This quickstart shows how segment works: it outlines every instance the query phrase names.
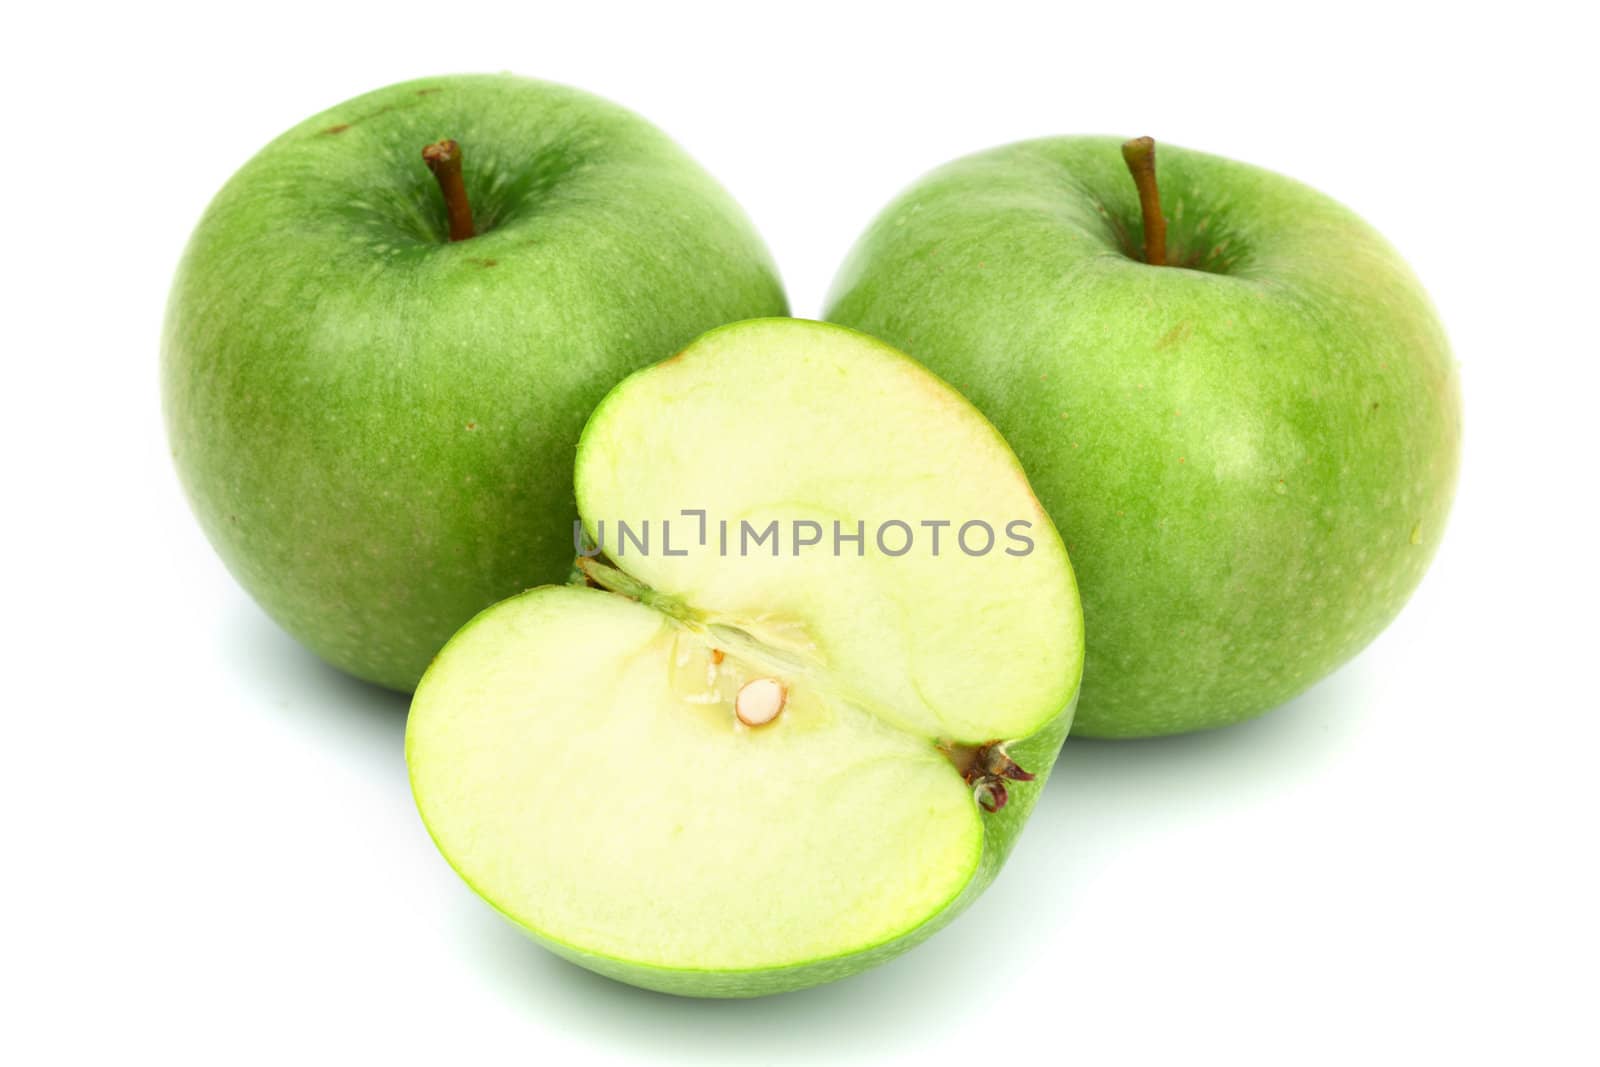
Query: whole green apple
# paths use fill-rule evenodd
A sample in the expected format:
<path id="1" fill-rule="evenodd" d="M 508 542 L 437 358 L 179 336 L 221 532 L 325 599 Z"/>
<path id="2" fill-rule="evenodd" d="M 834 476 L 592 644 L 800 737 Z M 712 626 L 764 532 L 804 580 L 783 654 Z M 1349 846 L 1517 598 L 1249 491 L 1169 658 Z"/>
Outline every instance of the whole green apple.
<path id="1" fill-rule="evenodd" d="M 618 106 L 566 87 L 502 75 L 430 78 L 384 88 L 317 115 L 274 140 L 236 174 L 211 203 L 187 247 L 170 299 L 163 344 L 163 397 L 173 455 L 194 510 L 229 569 L 274 619 L 325 660 L 365 680 L 408 691 L 449 636 L 479 610 L 524 588 L 565 577 L 574 554 L 572 461 L 589 410 L 627 373 L 672 353 L 708 328 L 747 317 L 785 314 L 787 304 L 767 250 L 733 200 L 658 129 Z"/>
<path id="2" fill-rule="evenodd" d="M 890 205 L 862 237 L 835 282 L 828 318 L 875 334 L 915 356 L 962 390 L 1007 436 L 1066 541 L 1079 579 L 1089 645 L 1075 731 L 1098 737 L 1139 737 L 1223 726 L 1276 707 L 1349 659 L 1395 617 L 1420 580 L 1441 539 L 1457 475 L 1461 413 L 1457 375 L 1442 327 L 1415 276 L 1378 233 L 1333 200 L 1288 178 L 1200 152 L 1162 148 L 1156 175 L 1150 142 L 1129 142 L 1128 172 L 1115 139 L 1073 136 L 1014 144 L 961 159 L 925 177 Z"/>

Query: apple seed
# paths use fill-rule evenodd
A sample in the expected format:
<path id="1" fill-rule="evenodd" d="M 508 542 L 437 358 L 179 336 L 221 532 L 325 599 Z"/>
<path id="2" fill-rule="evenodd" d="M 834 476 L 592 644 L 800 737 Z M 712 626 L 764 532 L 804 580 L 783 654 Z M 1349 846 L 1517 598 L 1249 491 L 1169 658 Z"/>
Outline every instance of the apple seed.
<path id="1" fill-rule="evenodd" d="M 735 700 L 735 713 L 740 722 L 751 727 L 758 727 L 770 723 L 783 711 L 787 701 L 787 692 L 781 683 L 772 678 L 759 678 L 746 683 L 739 691 Z"/>

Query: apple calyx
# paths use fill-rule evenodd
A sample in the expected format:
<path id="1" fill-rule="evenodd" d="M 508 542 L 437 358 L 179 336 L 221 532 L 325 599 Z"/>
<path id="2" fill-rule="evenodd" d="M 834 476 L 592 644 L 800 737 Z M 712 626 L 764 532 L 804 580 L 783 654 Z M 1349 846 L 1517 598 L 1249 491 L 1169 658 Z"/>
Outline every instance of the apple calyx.
<path id="1" fill-rule="evenodd" d="M 986 777 L 978 780 L 973 788 L 975 800 L 984 811 L 992 814 L 1003 808 L 1008 801 L 1008 792 L 1003 782 L 996 778 Z"/>
<path id="2" fill-rule="evenodd" d="M 1034 781 L 1036 776 L 1022 768 L 1004 751 L 1004 743 L 997 739 L 977 746 L 946 743 L 939 746 L 974 792 L 974 798 L 981 808 L 990 814 L 998 811 L 1007 804 L 1008 796 L 1005 780 L 1022 781 Z"/>
<path id="3" fill-rule="evenodd" d="M 1155 169 L 1155 142 L 1151 137 L 1145 136 L 1126 141 L 1122 146 L 1121 152 L 1138 191 L 1143 226 L 1145 261 L 1152 266 L 1167 266 L 1166 221 L 1162 213 Z"/>
<path id="4" fill-rule="evenodd" d="M 462 173 L 462 152 L 459 144 L 453 139 L 443 139 L 422 149 L 422 158 L 438 182 L 446 208 L 449 230 L 449 241 L 454 242 L 468 239 L 477 235 Z"/>

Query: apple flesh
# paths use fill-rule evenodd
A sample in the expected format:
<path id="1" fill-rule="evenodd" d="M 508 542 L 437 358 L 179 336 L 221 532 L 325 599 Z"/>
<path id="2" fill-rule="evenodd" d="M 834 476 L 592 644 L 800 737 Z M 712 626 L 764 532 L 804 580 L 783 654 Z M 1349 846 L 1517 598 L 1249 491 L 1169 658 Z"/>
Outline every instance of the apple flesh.
<path id="1" fill-rule="evenodd" d="M 716 329 L 676 357 L 624 380 L 596 410 L 577 451 L 576 484 L 585 525 L 610 558 L 582 561 L 594 587 L 537 588 L 485 611 L 448 643 L 417 689 L 407 729 L 407 755 L 417 807 L 442 853 L 478 894 L 553 951 L 612 978 L 671 993 L 742 997 L 810 986 L 858 971 L 908 949 L 951 919 L 992 880 L 1022 827 L 1068 728 L 1082 661 L 1082 624 L 1068 556 L 1003 439 L 964 399 L 904 356 L 865 336 L 824 324 L 769 319 Z M 969 521 L 1025 532 L 1031 548 L 1001 539 L 983 555 L 962 551 L 956 529 Z M 780 542 L 747 552 L 721 546 L 720 523 L 779 524 Z M 612 535 L 616 521 L 657 523 L 650 553 Z M 898 530 L 881 551 L 876 530 L 897 520 L 921 533 L 903 553 Z M 922 520 L 955 522 L 935 552 Z M 832 523 L 866 536 L 835 553 Z M 820 544 L 808 543 L 813 522 L 828 531 Z M 973 528 L 967 549 L 984 547 Z"/>
<path id="2" fill-rule="evenodd" d="M 1076 136 L 1019 143 L 958 160 L 922 179 L 890 205 L 861 238 L 835 281 L 827 317 L 898 345 L 956 386 L 993 420 L 1013 446 L 1074 556 L 1090 640 L 1075 733 L 1101 737 L 1140 737 L 1222 726 L 1278 706 L 1350 658 L 1392 620 L 1420 581 L 1442 537 L 1458 467 L 1461 410 L 1456 372 L 1441 325 L 1419 283 L 1392 248 L 1353 213 L 1304 185 L 1241 163 L 1162 145 L 1157 157 L 1169 266 L 1144 262 L 1140 203 L 1115 139 Z"/>
<path id="3" fill-rule="evenodd" d="M 508 76 L 428 78 L 389 87 L 336 106 L 278 137 L 237 173 L 209 206 L 189 243 L 172 290 L 163 343 L 163 396 L 172 452 L 195 513 L 233 575 L 282 627 L 336 667 L 391 688 L 409 691 L 447 638 L 480 609 L 530 586 L 564 578 L 571 560 L 572 454 L 585 418 L 613 384 L 718 324 L 786 311 L 783 293 L 765 248 L 731 198 L 660 131 L 622 108 L 569 88 Z M 459 141 L 464 185 L 477 226 L 471 239 L 449 240 L 446 205 L 422 151 L 445 137 Z"/>

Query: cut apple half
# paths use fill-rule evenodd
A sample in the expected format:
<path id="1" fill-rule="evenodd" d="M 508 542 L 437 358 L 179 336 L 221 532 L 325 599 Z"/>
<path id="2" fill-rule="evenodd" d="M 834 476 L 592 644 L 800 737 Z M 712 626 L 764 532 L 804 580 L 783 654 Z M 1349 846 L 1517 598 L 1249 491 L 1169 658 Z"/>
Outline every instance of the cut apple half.
<path id="1" fill-rule="evenodd" d="M 842 977 L 906 950 L 948 921 L 992 880 L 1032 806 L 1069 725 L 1082 664 L 1081 612 L 1067 554 L 1004 440 L 961 396 L 908 358 L 863 334 L 801 320 L 755 320 L 714 330 L 672 359 L 625 379 L 595 411 L 577 449 L 576 488 L 589 555 L 579 561 L 586 585 L 538 588 L 486 610 L 453 638 L 421 681 L 408 723 L 407 754 L 416 801 L 436 844 L 462 877 L 498 910 L 557 953 L 611 977 L 666 992 L 723 997 L 778 992 Z"/>

